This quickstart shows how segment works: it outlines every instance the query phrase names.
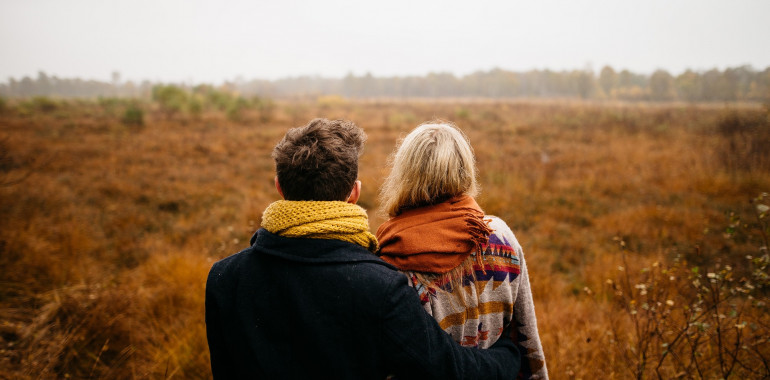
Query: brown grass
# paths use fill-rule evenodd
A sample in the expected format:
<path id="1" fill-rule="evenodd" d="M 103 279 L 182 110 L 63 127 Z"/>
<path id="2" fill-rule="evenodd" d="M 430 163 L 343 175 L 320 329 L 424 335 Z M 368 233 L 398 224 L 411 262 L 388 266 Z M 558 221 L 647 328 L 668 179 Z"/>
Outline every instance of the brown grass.
<path id="1" fill-rule="evenodd" d="M 203 312 L 204 279 L 212 263 L 245 247 L 267 204 L 277 199 L 269 151 L 287 129 L 315 117 L 348 118 L 359 124 L 369 135 L 359 173 L 364 185 L 360 204 L 369 210 L 373 231 L 384 219 L 377 211 L 376 191 L 387 170 L 386 161 L 398 138 L 423 121 L 438 118 L 452 120 L 468 133 L 477 155 L 482 190 L 479 202 L 486 212 L 500 216 L 513 228 L 524 248 L 532 282 L 540 331 L 552 378 L 625 378 L 637 376 L 626 347 L 612 328 L 633 326 L 605 281 L 617 278 L 625 256 L 631 280 L 643 281 L 640 269 L 655 262 L 672 263 L 677 255 L 692 265 L 728 264 L 747 277 L 746 255 L 761 255 L 749 200 L 770 188 L 768 111 L 747 105 L 730 110 L 718 106 L 593 104 L 569 102 L 485 101 L 400 102 L 391 100 L 351 102 L 337 98 L 313 102 L 278 102 L 268 121 L 252 109 L 236 121 L 214 111 L 191 117 L 181 115 L 169 120 L 149 110 L 143 128 L 122 124 L 117 112 L 107 112 L 97 103 L 69 102 L 47 111 L 23 112 L 10 101 L 0 115 L 0 332 L 0 378 L 210 378 Z M 724 235 L 738 217 L 738 232 Z M 754 295 L 766 301 L 767 290 Z M 760 368 L 762 359 L 747 359 Z M 655 377 L 649 370 L 639 377 Z"/>

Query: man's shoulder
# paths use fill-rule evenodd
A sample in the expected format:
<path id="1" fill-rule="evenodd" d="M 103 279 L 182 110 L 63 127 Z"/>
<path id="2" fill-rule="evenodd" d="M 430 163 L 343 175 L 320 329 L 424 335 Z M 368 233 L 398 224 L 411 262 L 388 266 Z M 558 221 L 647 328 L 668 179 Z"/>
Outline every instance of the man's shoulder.
<path id="1" fill-rule="evenodd" d="M 239 263 L 245 259 L 252 247 L 248 247 L 238 252 L 217 261 L 213 264 L 210 273 L 215 272 L 223 272 L 236 267 L 240 264 Z"/>
<path id="2" fill-rule="evenodd" d="M 372 290 L 376 288 L 388 288 L 400 279 L 405 278 L 402 273 L 397 270 L 397 268 L 386 262 L 378 256 L 359 246 L 345 243 L 332 251 L 326 252 L 326 258 L 322 261 L 311 263 L 312 271 L 323 271 L 327 273 L 335 273 L 346 278 L 351 286 Z"/>
<path id="3" fill-rule="evenodd" d="M 322 255 L 315 255 L 309 251 L 309 257 L 300 257 L 304 250 L 293 252 L 279 251 L 256 244 L 239 252 L 220 260 L 213 264 L 207 279 L 207 295 L 227 298 L 243 284 L 252 284 L 259 279 L 283 278 L 287 281 L 312 284 L 316 288 L 333 289 L 338 292 L 360 300 L 369 300 L 374 303 L 366 307 L 374 307 L 377 302 L 381 303 L 402 286 L 407 287 L 406 277 L 392 266 L 367 250 L 352 244 L 330 244 L 318 241 L 320 247 L 336 247 Z M 317 283 L 319 278 L 325 279 L 322 283 Z"/>
<path id="4" fill-rule="evenodd" d="M 395 270 L 395 268 L 385 262 L 362 246 L 351 242 L 333 239 L 300 238 L 294 237 L 285 237 L 276 235 L 260 228 L 252 239 L 252 248 L 258 255 L 266 255 L 297 263 L 309 265 L 367 263 L 386 267 Z"/>
<path id="5" fill-rule="evenodd" d="M 235 276 L 234 275 L 242 265 L 242 263 L 247 257 L 251 248 L 250 247 L 239 252 L 224 258 L 215 262 L 210 269 L 208 274 L 206 287 L 208 292 L 214 289 L 223 288 L 229 288 L 232 284 Z"/>
<path id="6" fill-rule="evenodd" d="M 214 263 L 209 273 L 209 279 L 225 276 L 231 276 L 242 271 L 269 270 L 268 268 L 257 269 L 268 262 L 275 264 L 289 265 L 296 268 L 307 267 L 325 267 L 333 271 L 343 271 L 347 273 L 356 274 L 352 277 L 367 278 L 371 281 L 381 279 L 391 282 L 393 278 L 402 276 L 394 267 L 366 249 L 356 244 L 335 240 L 292 238 L 286 238 L 274 235 L 264 230 L 259 230 L 252 239 L 253 245 Z"/>

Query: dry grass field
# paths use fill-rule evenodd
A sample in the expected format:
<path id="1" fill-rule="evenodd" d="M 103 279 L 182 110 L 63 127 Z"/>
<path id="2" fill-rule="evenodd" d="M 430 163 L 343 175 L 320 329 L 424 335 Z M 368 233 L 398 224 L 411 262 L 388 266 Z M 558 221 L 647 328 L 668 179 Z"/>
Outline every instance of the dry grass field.
<path id="1" fill-rule="evenodd" d="M 477 157 L 482 191 L 478 201 L 484 210 L 507 221 L 524 247 L 534 293 L 538 323 L 552 379 L 701 378 L 767 378 L 770 374 L 770 318 L 768 314 L 768 211 L 770 184 L 770 112 L 756 105 L 617 104 L 558 101 L 353 101 L 331 97 L 315 100 L 274 102 L 268 109 L 247 108 L 236 119 L 216 110 L 173 114 L 161 112 L 154 103 L 143 102 L 143 124 L 125 120 L 126 101 L 5 100 L 0 109 L 0 378 L 173 378 L 210 378 L 203 308 L 206 275 L 213 262 L 245 247 L 251 234 L 259 227 L 262 210 L 279 196 L 274 189 L 270 151 L 286 130 L 317 117 L 352 119 L 370 136 L 361 160 L 362 206 L 369 211 L 372 231 L 384 220 L 377 212 L 377 189 L 388 170 L 387 158 L 399 138 L 420 123 L 437 117 L 453 121 L 469 135 Z"/>

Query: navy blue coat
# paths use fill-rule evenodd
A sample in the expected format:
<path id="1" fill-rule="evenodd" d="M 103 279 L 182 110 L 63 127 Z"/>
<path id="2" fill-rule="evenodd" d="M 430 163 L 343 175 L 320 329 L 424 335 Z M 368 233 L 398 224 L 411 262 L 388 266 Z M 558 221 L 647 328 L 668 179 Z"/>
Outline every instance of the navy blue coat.
<path id="1" fill-rule="evenodd" d="M 213 375 L 217 379 L 299 379 L 322 378 L 347 379 L 382 379 L 392 373 L 402 379 L 417 378 L 427 379 L 482 378 L 486 380 L 516 377 L 520 364 L 520 354 L 508 337 L 487 350 L 459 347 L 422 308 L 414 290 L 408 286 L 406 277 L 362 247 L 344 241 L 280 237 L 260 228 L 251 239 L 251 247 L 215 263 L 209 274 L 206 289 L 206 323 Z"/>

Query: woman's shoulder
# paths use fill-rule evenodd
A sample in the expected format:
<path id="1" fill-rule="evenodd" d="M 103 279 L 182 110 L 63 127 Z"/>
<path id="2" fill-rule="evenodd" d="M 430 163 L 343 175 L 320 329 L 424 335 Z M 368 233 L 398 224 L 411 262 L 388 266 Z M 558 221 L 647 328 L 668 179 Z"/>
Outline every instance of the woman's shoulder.
<path id="1" fill-rule="evenodd" d="M 521 266 L 523 262 L 523 253 L 520 245 L 515 236 L 507 224 L 501 219 L 495 216 L 488 215 L 484 218 L 489 221 L 488 225 L 492 231 L 486 244 L 481 246 L 483 254 L 482 259 L 484 261 L 486 270 L 482 270 L 481 273 L 477 272 L 477 278 L 485 278 L 494 279 L 495 284 L 503 284 L 513 287 L 513 294 L 516 294 L 518 287 L 520 281 L 516 281 L 521 273 Z"/>
<path id="2" fill-rule="evenodd" d="M 492 215 L 485 215 L 485 219 L 490 221 L 488 225 L 493 231 L 490 237 L 489 243 L 492 244 L 506 246 L 511 248 L 518 253 L 521 253 L 522 249 L 515 235 L 508 225 L 499 217 Z"/>

